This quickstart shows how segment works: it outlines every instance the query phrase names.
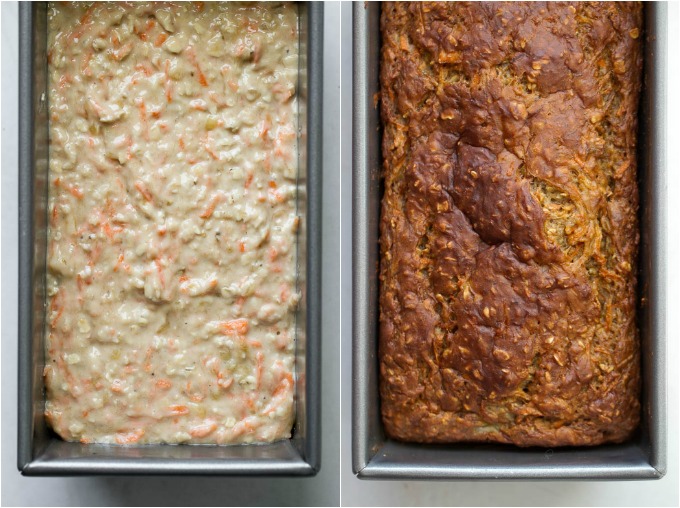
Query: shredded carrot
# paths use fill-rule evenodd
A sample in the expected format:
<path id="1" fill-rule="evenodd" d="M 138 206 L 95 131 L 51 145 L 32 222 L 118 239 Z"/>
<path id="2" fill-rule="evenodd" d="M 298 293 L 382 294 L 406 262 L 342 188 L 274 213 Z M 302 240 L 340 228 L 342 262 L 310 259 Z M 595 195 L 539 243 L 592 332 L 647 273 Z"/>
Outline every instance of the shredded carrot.
<path id="1" fill-rule="evenodd" d="M 156 381 L 156 386 L 161 389 L 168 389 L 172 386 L 172 382 L 170 380 L 166 379 L 160 379 Z"/>
<path id="2" fill-rule="evenodd" d="M 246 432 L 251 432 L 256 429 L 251 423 L 245 420 L 243 420 L 236 424 L 233 429 L 233 436 L 236 437 L 241 435 Z"/>
<path id="3" fill-rule="evenodd" d="M 110 52 L 115 61 L 121 61 L 132 51 L 133 47 L 131 42 L 129 42 L 124 45 L 118 49 L 114 50 Z"/>
<path id="4" fill-rule="evenodd" d="M 140 98 L 136 101 L 139 109 L 140 120 L 142 127 L 143 135 L 144 139 L 148 141 L 149 136 L 148 133 L 148 129 L 147 116 L 146 105 L 143 99 Z"/>
<path id="5" fill-rule="evenodd" d="M 105 222 L 104 224 L 103 222 L 102 228 L 106 236 L 111 240 L 114 238 L 114 234 L 112 229 L 109 223 Z"/>
<path id="6" fill-rule="evenodd" d="M 93 51 L 87 51 L 83 60 L 83 63 L 81 69 L 82 74 L 86 76 L 92 76 L 92 71 L 89 65 L 91 59 L 93 55 Z"/>
<path id="7" fill-rule="evenodd" d="M 151 358 L 152 354 L 153 356 L 153 348 L 149 347 L 146 352 L 145 358 L 144 371 L 146 372 L 150 372 L 152 371 Z"/>
<path id="8" fill-rule="evenodd" d="M 150 66 L 143 63 L 139 63 L 135 66 L 135 70 L 136 70 L 145 74 L 145 76 L 149 77 L 153 74 L 153 70 Z"/>
<path id="9" fill-rule="evenodd" d="M 165 32 L 161 32 L 157 37 L 155 43 L 154 43 L 156 47 L 159 47 L 167 40 L 168 36 Z"/>
<path id="10" fill-rule="evenodd" d="M 52 208 L 51 219 L 51 223 L 53 226 L 56 222 L 58 215 L 58 207 L 57 203 L 55 203 Z"/>
<path id="11" fill-rule="evenodd" d="M 261 127 L 259 136 L 263 139 L 264 139 L 268 132 L 271 127 L 271 118 L 269 114 L 268 113 L 266 117 L 262 122 L 262 127 Z"/>
<path id="12" fill-rule="evenodd" d="M 69 186 L 68 189 L 69 193 L 70 193 L 74 196 L 79 199 L 82 199 L 84 196 L 83 192 L 77 187 L 75 186 Z"/>
<path id="13" fill-rule="evenodd" d="M 255 43 L 255 45 L 253 55 L 253 61 L 256 65 L 258 63 L 261 57 L 262 53 L 262 45 L 258 43 Z"/>
<path id="14" fill-rule="evenodd" d="M 207 111 L 207 104 L 204 100 L 200 99 L 197 99 L 190 101 L 189 106 L 193 109 L 197 110 L 198 111 Z"/>
<path id="15" fill-rule="evenodd" d="M 293 375 L 289 372 L 285 372 L 283 379 L 279 383 L 272 394 L 273 397 L 275 397 L 294 385 Z"/>
<path id="16" fill-rule="evenodd" d="M 192 64 L 196 69 L 198 80 L 201 86 L 207 87 L 208 83 L 206 78 L 201 69 L 196 57 L 195 49 L 191 46 L 188 46 L 185 51 L 189 59 Z"/>
<path id="17" fill-rule="evenodd" d="M 159 279 L 162 287 L 164 288 L 165 286 L 165 280 L 163 272 L 163 267 L 159 259 L 155 259 L 154 262 L 156 266 L 159 275 Z"/>
<path id="18" fill-rule="evenodd" d="M 218 375 L 218 379 L 217 384 L 222 388 L 226 390 L 230 388 L 233 383 L 234 380 L 231 376 L 230 378 L 225 380 L 223 374 L 219 373 Z"/>
<path id="19" fill-rule="evenodd" d="M 172 82 L 169 76 L 169 70 L 170 60 L 165 60 L 165 77 L 166 81 L 165 90 L 166 99 L 168 103 L 172 103 Z"/>
<path id="20" fill-rule="evenodd" d="M 258 351 L 256 355 L 257 366 L 256 369 L 256 387 L 259 391 L 260 388 L 262 375 L 264 355 L 260 352 Z"/>
<path id="21" fill-rule="evenodd" d="M 74 42 L 82 36 L 85 32 L 87 27 L 85 26 L 91 24 L 92 20 L 92 14 L 94 9 L 94 5 L 89 7 L 82 17 L 80 18 L 79 23 L 70 35 L 69 39 Z"/>
<path id="22" fill-rule="evenodd" d="M 400 38 L 400 48 L 405 51 L 408 51 L 409 48 L 407 38 L 402 35 Z"/>
<path id="23" fill-rule="evenodd" d="M 115 392 L 116 393 L 122 393 L 124 390 L 122 381 L 118 379 L 116 379 L 112 382 L 111 387 L 111 391 Z"/>
<path id="24" fill-rule="evenodd" d="M 206 421 L 206 423 L 192 427 L 189 432 L 192 437 L 202 438 L 207 436 L 213 432 L 217 429 L 217 424 L 212 421 Z"/>
<path id="25" fill-rule="evenodd" d="M 139 441 L 143 437 L 145 433 L 144 429 L 139 429 L 126 433 L 120 433 L 116 434 L 116 438 L 115 439 L 118 444 L 130 444 Z"/>
<path id="26" fill-rule="evenodd" d="M 216 92 L 212 90 L 208 92 L 208 95 L 211 101 L 212 101 L 219 106 L 224 107 L 226 106 L 226 103 L 220 99 Z M 220 122 L 219 120 L 218 125 L 222 125 L 221 120 Z"/>
<path id="27" fill-rule="evenodd" d="M 242 296 L 241 296 L 236 299 L 235 304 L 239 311 L 241 311 L 242 308 L 244 303 L 245 303 L 245 298 Z"/>
<path id="28" fill-rule="evenodd" d="M 138 181 L 134 183 L 135 187 L 142 195 L 147 202 L 153 202 L 153 197 L 145 186 L 143 182 L 139 181 Z"/>
<path id="29" fill-rule="evenodd" d="M 223 334 L 228 335 L 238 334 L 239 335 L 244 335 L 248 332 L 249 326 L 248 321 L 243 318 L 239 318 L 233 320 L 225 321 L 220 323 L 220 330 Z"/>
<path id="30" fill-rule="evenodd" d="M 207 139 L 206 142 L 204 144 L 205 149 L 214 160 L 219 160 L 219 157 L 216 152 L 212 149 L 208 143 Z"/>
<path id="31" fill-rule="evenodd" d="M 243 396 L 243 400 L 244 400 L 249 409 L 253 410 L 254 408 L 254 403 L 253 396 L 250 394 Z"/>
<path id="32" fill-rule="evenodd" d="M 250 186 L 254 178 L 253 173 L 248 173 L 247 178 L 246 176 L 245 186 L 246 190 Z"/>
<path id="33" fill-rule="evenodd" d="M 239 243 L 239 251 L 242 253 L 244 253 L 246 249 L 245 246 L 245 242 L 241 241 Z"/>
<path id="34" fill-rule="evenodd" d="M 52 320 L 50 324 L 51 327 L 54 328 L 58 322 L 62 315 L 64 311 L 63 302 L 64 295 L 61 288 L 57 292 L 52 298 L 50 305 L 50 309 L 51 313 L 56 311 L 56 316 Z"/>
<path id="35" fill-rule="evenodd" d="M 277 190 L 273 189 L 269 190 L 270 201 L 275 201 L 279 203 L 283 203 L 285 200 L 285 198 L 283 194 Z"/>
<path id="36" fill-rule="evenodd" d="M 283 350 L 286 348 L 289 342 L 289 335 L 285 332 L 278 334 L 276 341 L 276 345 L 278 349 Z"/>
<path id="37" fill-rule="evenodd" d="M 146 23 L 145 27 L 144 28 L 138 30 L 135 26 L 134 31 L 134 33 L 138 35 L 139 38 L 143 41 L 147 41 L 148 37 L 147 32 L 151 30 L 155 27 L 156 23 L 154 19 L 149 19 Z"/>
<path id="38" fill-rule="evenodd" d="M 189 414 L 189 409 L 184 405 L 172 405 L 167 409 L 169 409 L 172 415 L 178 416 L 185 415 Z"/>
<path id="39" fill-rule="evenodd" d="M 290 296 L 290 290 L 288 286 L 284 284 L 282 284 L 280 295 L 280 297 L 281 301 L 285 303 L 289 298 Z"/>

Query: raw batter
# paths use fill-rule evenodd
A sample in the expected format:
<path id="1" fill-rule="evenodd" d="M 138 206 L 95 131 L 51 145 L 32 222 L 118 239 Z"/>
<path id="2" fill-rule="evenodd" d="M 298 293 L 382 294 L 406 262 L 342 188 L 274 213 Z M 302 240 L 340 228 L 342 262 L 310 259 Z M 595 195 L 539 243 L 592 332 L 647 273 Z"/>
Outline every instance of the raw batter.
<path id="1" fill-rule="evenodd" d="M 66 440 L 105 443 L 235 443 L 266 442 L 289 437 L 294 417 L 294 313 L 299 296 L 295 287 L 297 138 L 296 130 L 298 55 L 297 13 L 292 4 L 195 3 L 191 4 L 49 4 L 50 152 L 47 358 L 45 372 L 47 391 L 46 416 L 56 432 Z"/>

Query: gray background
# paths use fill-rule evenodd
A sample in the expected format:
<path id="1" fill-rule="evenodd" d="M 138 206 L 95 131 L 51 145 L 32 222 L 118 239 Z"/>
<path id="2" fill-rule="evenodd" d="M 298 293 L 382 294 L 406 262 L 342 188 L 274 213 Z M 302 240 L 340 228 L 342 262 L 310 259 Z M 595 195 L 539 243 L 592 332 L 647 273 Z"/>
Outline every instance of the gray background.
<path id="1" fill-rule="evenodd" d="M 17 332 L 17 149 L 17 50 L 18 8 L 16 2 L 2 3 L 2 283 L 2 505 L 158 505 L 162 506 L 229 505 L 339 505 L 339 499 L 339 348 L 339 197 L 339 130 L 338 119 L 340 114 L 339 77 L 340 3 L 328 3 L 325 7 L 324 129 L 323 236 L 323 282 L 322 295 L 323 369 L 322 378 L 324 398 L 322 410 L 323 435 L 321 472 L 315 477 L 294 479 L 157 477 L 151 478 L 22 478 L 16 468 Z"/>
<path id="2" fill-rule="evenodd" d="M 657 482 L 452 482 L 452 483 L 358 481 L 351 472 L 350 406 L 351 366 L 351 5 L 342 5 L 342 38 L 340 37 L 341 8 L 338 3 L 326 3 L 324 97 L 323 427 L 322 471 L 315 479 L 225 479 L 225 478 L 22 478 L 16 470 L 17 7 L 15 2 L 2 4 L 2 505 L 338 505 L 338 475 L 342 480 L 343 505 L 678 505 L 678 349 L 675 331 L 680 329 L 680 314 L 669 311 L 669 468 L 665 478 Z M 680 229 L 671 218 L 680 216 L 679 200 L 669 199 L 669 307 L 680 300 Z M 669 195 L 680 195 L 678 97 L 670 94 L 669 117 Z M 339 472 L 339 187 L 342 191 L 342 468 Z M 670 5 L 669 35 L 670 75 L 668 90 L 680 90 L 680 77 L 678 76 L 680 10 L 677 5 Z M 339 181 L 340 41 L 342 40 L 342 176 Z"/>
<path id="3" fill-rule="evenodd" d="M 680 316 L 673 312 L 674 303 L 680 301 L 680 244 L 677 224 L 671 218 L 680 216 L 680 203 L 670 198 L 668 214 L 670 227 L 668 242 L 669 258 L 668 306 L 671 310 L 668 317 L 669 365 L 669 413 L 668 418 L 669 440 L 669 465 L 667 475 L 660 481 L 628 482 L 445 482 L 357 480 L 351 470 L 351 262 L 351 118 L 352 81 L 351 36 L 351 3 L 343 3 L 342 10 L 342 244 L 342 479 L 342 504 L 346 506 L 409 506 L 413 505 L 512 506 L 678 506 L 678 354 L 676 330 L 680 328 Z M 680 11 L 678 4 L 669 6 L 669 30 L 671 67 L 668 88 L 671 102 L 668 117 L 674 123 L 669 128 L 669 197 L 680 191 L 680 180 L 678 148 L 679 127 L 678 96 L 669 91 L 680 90 L 678 36 Z"/>

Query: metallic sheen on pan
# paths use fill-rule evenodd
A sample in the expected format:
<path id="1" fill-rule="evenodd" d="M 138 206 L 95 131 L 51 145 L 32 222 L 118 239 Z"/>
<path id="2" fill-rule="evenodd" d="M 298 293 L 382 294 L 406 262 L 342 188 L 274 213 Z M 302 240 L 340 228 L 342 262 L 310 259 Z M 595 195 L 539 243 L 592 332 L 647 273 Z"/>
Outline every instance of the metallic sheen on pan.
<path id="1" fill-rule="evenodd" d="M 303 295 L 297 317 L 296 370 L 296 418 L 292 439 L 265 445 L 224 446 L 154 445 L 119 447 L 64 442 L 46 426 L 44 415 L 44 391 L 42 374 L 44 358 L 45 264 L 48 148 L 46 49 L 47 35 L 46 4 L 25 3 L 20 6 L 20 50 L 19 243 L 19 402 L 18 469 L 25 475 L 158 474 L 231 475 L 315 475 L 320 466 L 320 365 L 321 181 L 321 120 L 323 33 L 323 3 L 299 3 L 300 27 L 299 111 L 302 129 L 299 157 L 299 213 L 303 218 L 298 239 L 298 273 Z"/>
<path id="2" fill-rule="evenodd" d="M 381 187 L 380 176 L 381 158 L 380 116 L 373 96 L 379 90 L 380 30 L 380 3 L 358 3 L 354 5 L 353 34 L 354 95 L 353 104 L 353 317 L 353 471 L 361 479 L 591 479 L 595 480 L 658 479 L 666 472 L 666 339 L 665 334 L 666 208 L 665 117 L 666 51 L 666 5 L 662 3 L 646 3 L 645 72 L 640 123 L 639 168 L 641 238 L 639 268 L 640 303 L 638 313 L 642 344 L 642 425 L 634 439 L 626 444 L 600 446 L 592 448 L 524 449 L 499 445 L 425 445 L 401 443 L 386 439 L 382 427 L 378 386 L 378 245 Z"/>

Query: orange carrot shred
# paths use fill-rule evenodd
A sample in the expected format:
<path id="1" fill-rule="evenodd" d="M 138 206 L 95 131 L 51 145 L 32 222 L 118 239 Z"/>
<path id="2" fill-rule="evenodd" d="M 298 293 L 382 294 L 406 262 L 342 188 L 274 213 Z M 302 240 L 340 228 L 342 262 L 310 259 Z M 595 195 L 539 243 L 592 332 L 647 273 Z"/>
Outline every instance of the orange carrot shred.
<path id="1" fill-rule="evenodd" d="M 126 433 L 120 433 L 116 434 L 116 438 L 115 439 L 118 444 L 130 444 L 138 441 L 143 437 L 145 433 L 143 429 L 139 429 Z"/>
<path id="2" fill-rule="evenodd" d="M 189 414 L 189 409 L 184 405 L 170 405 L 169 409 L 172 415 L 185 415 Z"/>
<path id="3" fill-rule="evenodd" d="M 159 47 L 166 41 L 168 37 L 166 33 L 165 32 L 161 32 L 157 37 L 155 42 L 155 46 L 158 47 Z"/>
<path id="4" fill-rule="evenodd" d="M 207 87 L 208 83 L 206 78 L 202 71 L 198 62 L 196 58 L 195 50 L 194 50 L 193 46 L 189 46 L 185 50 L 192 64 L 196 69 L 198 77 L 198 80 L 201 86 Z"/>
<path id="5" fill-rule="evenodd" d="M 234 320 L 225 321 L 220 323 L 220 330 L 223 334 L 228 335 L 238 334 L 239 335 L 243 335 L 247 333 L 249 328 L 249 325 L 247 320 L 243 318 L 233 319 Z"/>
<path id="6" fill-rule="evenodd" d="M 153 197 L 145 186 L 141 181 L 137 181 L 134 185 L 135 185 L 135 187 L 142 195 L 147 202 L 153 202 Z"/>
<path id="7" fill-rule="evenodd" d="M 253 174 L 251 173 L 249 173 L 246 178 L 245 185 L 246 190 L 251 184 L 253 180 Z"/>
<path id="8" fill-rule="evenodd" d="M 220 200 L 219 195 L 216 195 L 211 201 L 211 202 L 208 207 L 205 211 L 201 213 L 200 217 L 204 219 L 210 218 L 215 210 L 216 206 Z"/>
<path id="9" fill-rule="evenodd" d="M 206 437 L 217 429 L 217 424 L 214 422 L 209 422 L 204 424 L 203 424 L 192 427 L 189 432 L 192 437 L 197 437 L 199 438 Z"/>

